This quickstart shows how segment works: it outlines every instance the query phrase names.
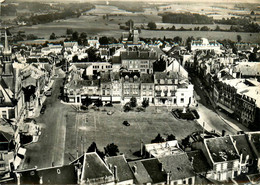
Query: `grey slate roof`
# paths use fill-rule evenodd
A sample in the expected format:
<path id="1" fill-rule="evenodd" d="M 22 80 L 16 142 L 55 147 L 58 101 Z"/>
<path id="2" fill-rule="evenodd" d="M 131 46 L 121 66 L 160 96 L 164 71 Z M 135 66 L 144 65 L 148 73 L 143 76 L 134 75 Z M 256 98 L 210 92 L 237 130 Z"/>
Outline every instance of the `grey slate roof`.
<path id="1" fill-rule="evenodd" d="M 190 161 L 192 161 L 192 157 L 193 159 L 192 166 L 196 174 L 197 173 L 201 173 L 209 171 L 211 168 L 205 156 L 201 150 L 195 150 L 197 151 L 193 151 L 187 152 L 187 156 L 188 155 Z"/>
<path id="2" fill-rule="evenodd" d="M 110 171 L 100 157 L 94 152 L 90 153 L 86 153 L 85 155 L 85 159 L 84 159 L 82 175 L 81 180 L 86 181 L 89 179 L 97 179 L 105 177 L 113 176 L 112 172 Z"/>
<path id="3" fill-rule="evenodd" d="M 183 154 L 177 154 L 166 156 L 159 158 L 159 160 L 162 164 L 166 172 L 171 172 L 170 178 L 172 179 L 170 180 L 176 180 L 193 177 L 195 176 L 195 174 L 192 167 L 190 162 L 186 153 L 181 153 Z"/>
<path id="4" fill-rule="evenodd" d="M 122 155 L 118 155 L 120 156 L 115 156 L 106 158 L 106 160 L 105 160 L 108 166 L 112 165 L 112 169 L 111 170 L 113 171 L 114 166 L 117 166 L 117 170 L 118 182 L 120 182 L 134 179 L 134 176 L 124 156 Z"/>

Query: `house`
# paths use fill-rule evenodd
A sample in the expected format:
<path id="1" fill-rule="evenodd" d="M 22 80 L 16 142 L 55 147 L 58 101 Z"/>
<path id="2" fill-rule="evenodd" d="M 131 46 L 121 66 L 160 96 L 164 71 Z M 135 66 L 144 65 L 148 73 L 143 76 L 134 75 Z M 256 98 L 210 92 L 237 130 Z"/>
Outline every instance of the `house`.
<path id="1" fill-rule="evenodd" d="M 11 174 L 10 173 L 14 168 L 14 161 L 15 155 L 14 151 L 15 149 L 15 145 L 13 136 L 7 133 L 0 131 L 0 179 L 9 179 L 11 178 Z"/>
<path id="2" fill-rule="evenodd" d="M 195 102 L 193 94 L 193 85 L 188 83 L 186 78 L 183 77 L 176 73 L 156 72 L 154 76 L 155 76 L 154 84 L 155 86 L 155 104 L 158 105 L 178 106 L 179 107 L 187 106 L 191 106 L 195 104 Z"/>
<path id="3" fill-rule="evenodd" d="M 15 105 L 13 101 L 13 92 L 11 91 L 10 90 L 2 78 L 0 76 L 0 116 L 1 118 L 10 119 L 15 118 Z"/>
<path id="4" fill-rule="evenodd" d="M 46 71 L 38 66 L 33 64 L 30 64 L 23 68 L 20 73 L 21 77 L 22 90 L 23 90 L 25 97 L 25 106 L 27 113 L 28 117 L 34 115 L 36 109 L 42 104 L 44 93 L 44 88 L 46 84 Z"/>
<path id="5" fill-rule="evenodd" d="M 120 73 L 118 72 L 111 72 L 112 89 L 112 102 L 117 102 L 117 103 L 121 102 L 122 92 L 122 85 L 120 77 Z"/>
<path id="6" fill-rule="evenodd" d="M 154 78 L 153 74 L 144 74 L 146 73 L 142 74 L 141 75 L 140 79 L 141 83 L 141 101 L 147 100 L 151 103 L 154 103 Z"/>
<path id="7" fill-rule="evenodd" d="M 193 40 L 191 43 L 191 51 L 200 50 L 214 50 L 215 52 L 219 52 L 221 51 L 220 46 L 221 48 L 221 44 L 216 41 L 212 40 L 213 41 L 209 41 L 209 40 L 205 38 L 201 38 L 200 40 Z"/>
<path id="8" fill-rule="evenodd" d="M 134 161 L 132 161 L 128 163 L 135 177 L 135 179 L 134 183 L 137 184 L 166 184 L 167 177 L 167 173 L 164 170 L 162 166 L 162 164 L 158 159 L 154 158 L 149 158 L 151 159 L 145 159 Z"/>
<path id="9" fill-rule="evenodd" d="M 124 185 L 129 184 L 129 185 L 134 184 L 134 176 L 123 154 L 118 156 L 114 156 L 105 158 L 105 161 L 110 170 L 113 172 L 115 181 L 115 184 L 120 184 Z"/>
<path id="10" fill-rule="evenodd" d="M 247 133 L 248 137 L 248 139 L 250 146 L 251 146 L 256 158 L 257 163 L 256 167 L 257 167 L 258 172 L 260 172 L 260 146 L 259 148 L 260 144 L 260 132 L 256 131 L 257 132 L 251 132 Z"/>
<path id="11" fill-rule="evenodd" d="M 129 51 L 129 50 L 125 52 L 121 52 L 121 59 L 122 67 L 126 69 L 131 72 L 137 72 L 144 73 L 153 74 L 153 63 L 158 59 L 157 54 L 155 51 L 151 50 L 147 50 Z"/>
<path id="12" fill-rule="evenodd" d="M 122 101 L 126 102 L 130 101 L 131 97 L 134 97 L 138 100 L 136 101 L 140 101 L 140 73 L 138 72 L 121 72 L 120 75 L 120 77 L 122 85 Z"/>
<path id="13" fill-rule="evenodd" d="M 159 161 L 162 165 L 162 167 L 167 174 L 167 184 L 171 184 L 175 185 L 180 184 L 195 184 L 195 174 L 192 166 L 186 153 L 177 153 L 179 154 L 175 154 L 163 156 L 158 158 Z"/>
<path id="14" fill-rule="evenodd" d="M 209 163 L 211 168 L 211 172 L 206 175 L 206 178 L 222 182 L 226 181 L 230 178 L 232 179 L 236 177 L 241 174 L 240 161 L 241 163 L 241 157 L 236 147 L 235 147 L 233 139 L 229 136 L 225 136 L 227 137 L 220 137 L 216 138 L 204 139 L 204 145 L 202 148 L 202 150 L 207 159 L 208 163 Z"/>
<path id="15" fill-rule="evenodd" d="M 111 74 L 108 72 L 104 73 L 101 73 L 100 80 L 101 100 L 104 102 L 112 102 L 112 87 Z"/>
<path id="16" fill-rule="evenodd" d="M 248 137 L 246 134 L 241 134 L 239 135 L 232 135 L 231 137 L 237 150 L 239 155 L 240 155 L 240 164 L 239 164 L 241 171 L 242 175 L 243 173 L 245 174 L 250 173 L 255 170 L 255 168 L 256 164 L 254 163 L 255 159 L 255 155 L 251 147 L 249 142 Z"/>

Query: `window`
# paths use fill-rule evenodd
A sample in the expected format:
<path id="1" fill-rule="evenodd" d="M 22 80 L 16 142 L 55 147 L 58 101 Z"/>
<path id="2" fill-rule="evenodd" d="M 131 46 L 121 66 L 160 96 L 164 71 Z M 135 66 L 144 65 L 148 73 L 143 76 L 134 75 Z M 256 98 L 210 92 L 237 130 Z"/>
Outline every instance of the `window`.
<path id="1" fill-rule="evenodd" d="M 184 98 L 181 98 L 181 103 L 184 103 Z"/>
<path id="2" fill-rule="evenodd" d="M 2 118 L 7 118 L 7 112 L 6 111 L 2 111 Z"/>
<path id="3" fill-rule="evenodd" d="M 186 184 L 186 180 L 183 180 L 183 184 Z"/>

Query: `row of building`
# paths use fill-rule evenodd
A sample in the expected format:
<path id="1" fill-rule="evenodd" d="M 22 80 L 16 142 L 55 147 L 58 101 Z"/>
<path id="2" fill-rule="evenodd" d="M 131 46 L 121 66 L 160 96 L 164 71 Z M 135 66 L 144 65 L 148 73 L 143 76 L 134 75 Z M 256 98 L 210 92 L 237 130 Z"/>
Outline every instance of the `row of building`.
<path id="1" fill-rule="evenodd" d="M 244 183 L 248 182 L 255 183 L 259 182 L 260 159 L 259 141 L 260 136 L 259 132 L 248 132 L 250 133 L 220 137 L 212 137 L 205 139 L 193 140 L 192 145 L 192 150 L 186 151 L 179 145 L 177 140 L 169 141 L 161 143 L 146 144 L 146 145 L 141 144 L 141 149 L 142 159 L 128 161 L 123 154 L 116 156 L 107 156 L 102 159 L 97 153 L 93 152 L 89 153 L 85 153 L 77 159 L 67 165 L 42 169 L 35 168 L 31 169 L 14 171 L 15 175 L 14 182 L 21 184 L 106 184 L 200 184 L 212 184 L 217 182 L 226 183 Z"/>

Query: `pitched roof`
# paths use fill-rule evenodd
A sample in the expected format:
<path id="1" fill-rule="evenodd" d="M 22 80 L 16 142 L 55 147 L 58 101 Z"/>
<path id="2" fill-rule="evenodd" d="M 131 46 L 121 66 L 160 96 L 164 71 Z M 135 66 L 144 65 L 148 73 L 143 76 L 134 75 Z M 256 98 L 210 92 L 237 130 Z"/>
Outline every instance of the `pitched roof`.
<path id="1" fill-rule="evenodd" d="M 0 131 L 0 142 L 8 142 L 12 140 L 13 138 L 13 136 L 7 133 Z"/>
<path id="2" fill-rule="evenodd" d="M 20 178 L 21 184 L 39 184 L 40 182 L 41 177 L 42 179 L 43 184 L 77 184 L 77 174 L 74 165 L 66 165 L 64 166 L 59 167 L 55 167 L 40 169 L 35 169 L 25 170 L 18 172 L 20 174 Z"/>
<path id="3" fill-rule="evenodd" d="M 190 162 L 186 153 L 180 153 L 182 154 L 167 155 L 169 156 L 160 157 L 159 160 L 162 164 L 166 172 L 171 172 L 170 176 L 171 180 L 177 180 L 191 177 L 195 176 L 195 174 L 192 167 Z"/>
<path id="4" fill-rule="evenodd" d="M 113 168 L 115 165 L 117 168 L 117 172 L 118 182 L 120 182 L 134 179 L 134 176 L 124 156 L 125 155 L 118 155 L 120 156 L 115 156 L 106 158 L 106 160 L 105 160 L 108 166 L 112 165 L 111 167 Z"/>
<path id="5" fill-rule="evenodd" d="M 242 134 L 240 135 L 235 135 L 230 137 L 232 137 L 235 142 L 236 140 L 236 145 L 235 145 L 240 155 L 242 152 L 243 159 L 243 163 L 246 159 L 247 154 L 248 155 L 250 159 L 254 159 L 253 152 L 248 141 L 246 137 L 246 135 Z"/>
<path id="6" fill-rule="evenodd" d="M 214 162 L 220 162 L 229 161 L 237 159 L 239 159 L 239 155 L 238 154 L 230 137 L 228 136 L 226 137 L 222 137 L 206 139 L 204 141 L 206 146 L 213 161 Z"/>
<path id="7" fill-rule="evenodd" d="M 86 181 L 89 179 L 97 179 L 105 177 L 113 176 L 112 172 L 111 172 L 99 156 L 94 152 L 90 153 L 85 153 L 85 156 L 83 165 L 83 169 L 81 179 L 81 181 Z"/>
<path id="8" fill-rule="evenodd" d="M 166 182 L 166 176 L 167 176 L 166 172 L 161 170 L 161 165 L 157 158 L 151 158 L 149 159 L 140 160 L 128 163 L 129 165 L 132 169 L 136 168 L 136 173 L 134 173 L 135 179 L 136 177 L 137 184 L 153 183 L 157 183 Z"/>
<path id="9" fill-rule="evenodd" d="M 197 151 L 193 151 L 187 152 L 187 156 L 188 155 L 190 161 L 192 161 L 192 163 L 191 163 L 195 172 L 196 173 L 200 173 L 209 171 L 211 168 L 205 156 L 201 150 L 195 150 Z"/>

